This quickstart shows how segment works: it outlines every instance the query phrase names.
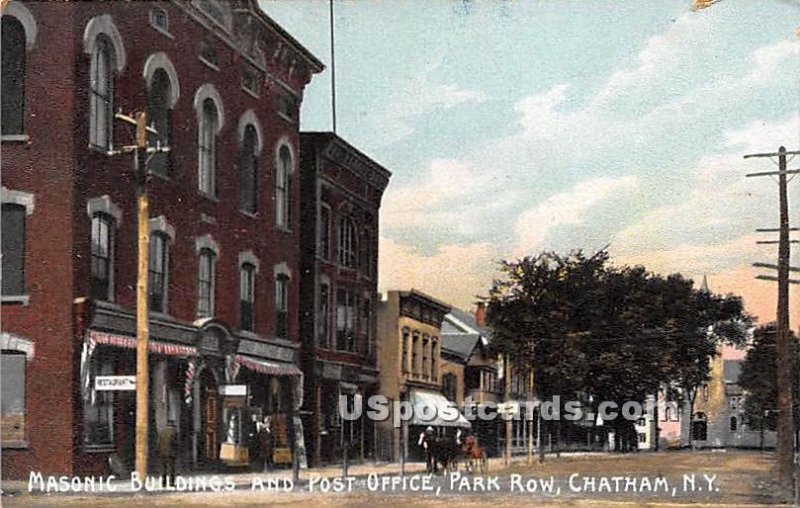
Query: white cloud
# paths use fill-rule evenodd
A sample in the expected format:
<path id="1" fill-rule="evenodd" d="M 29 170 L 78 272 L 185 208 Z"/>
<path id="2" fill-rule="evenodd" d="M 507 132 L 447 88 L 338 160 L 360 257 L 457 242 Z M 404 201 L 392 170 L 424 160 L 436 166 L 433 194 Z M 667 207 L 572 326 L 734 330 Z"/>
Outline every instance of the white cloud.
<path id="1" fill-rule="evenodd" d="M 525 253 L 541 249 L 546 246 L 545 242 L 548 234 L 552 230 L 563 226 L 579 224 L 583 221 L 590 210 L 599 204 L 620 194 L 629 192 L 636 188 L 638 181 L 636 177 L 628 176 L 620 178 L 599 177 L 579 182 L 569 191 L 553 195 L 534 207 L 522 213 L 516 221 L 515 228 L 519 243 L 515 251 L 515 256 L 520 256 Z"/>
<path id="2" fill-rule="evenodd" d="M 792 79 L 797 80 L 797 75 L 791 71 L 787 72 L 786 63 L 791 63 L 796 65 L 800 54 L 800 41 L 796 40 L 782 40 L 774 44 L 757 49 L 751 56 L 751 60 L 753 67 L 750 73 L 745 77 L 744 81 L 750 83 L 765 84 L 773 82 L 779 79 Z"/>

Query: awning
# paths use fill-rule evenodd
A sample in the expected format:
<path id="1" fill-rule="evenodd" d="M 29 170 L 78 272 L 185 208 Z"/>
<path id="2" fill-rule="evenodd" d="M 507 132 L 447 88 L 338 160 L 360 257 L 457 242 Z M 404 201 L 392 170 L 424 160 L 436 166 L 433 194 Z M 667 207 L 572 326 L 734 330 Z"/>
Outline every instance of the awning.
<path id="1" fill-rule="evenodd" d="M 304 377 L 302 371 L 292 364 L 281 363 L 250 357 L 245 355 L 237 354 L 234 359 L 235 365 L 242 366 L 253 371 L 272 376 L 289 376 L 297 378 L 293 384 L 294 390 L 294 406 L 295 410 L 299 410 L 303 403 L 303 393 Z"/>
<path id="2" fill-rule="evenodd" d="M 250 370 L 272 376 L 302 376 L 302 371 L 294 365 L 258 359 L 239 354 L 235 358 L 236 363 Z"/>
<path id="3" fill-rule="evenodd" d="M 410 400 L 413 407 L 413 417 L 409 423 L 411 425 L 439 427 L 456 427 L 471 428 L 471 423 L 459 412 L 456 404 L 448 399 L 440 393 L 426 390 L 412 390 Z"/>
<path id="4" fill-rule="evenodd" d="M 93 330 L 89 330 L 87 340 L 91 343 L 121 347 L 131 349 L 137 349 L 137 339 L 132 337 Z M 148 352 L 172 356 L 189 357 L 198 355 L 195 347 L 162 342 L 150 339 L 148 342 Z"/>

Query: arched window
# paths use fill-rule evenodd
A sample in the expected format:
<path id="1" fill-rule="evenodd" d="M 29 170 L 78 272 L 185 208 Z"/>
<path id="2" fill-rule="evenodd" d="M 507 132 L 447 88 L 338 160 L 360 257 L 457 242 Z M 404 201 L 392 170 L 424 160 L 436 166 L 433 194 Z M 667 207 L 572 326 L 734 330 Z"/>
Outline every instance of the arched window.
<path id="1" fill-rule="evenodd" d="M 150 310 L 157 312 L 166 312 L 167 290 L 168 285 L 167 280 L 169 261 L 169 238 L 164 232 L 155 232 L 151 234 L 149 246 L 149 280 L 148 285 Z"/>
<path id="2" fill-rule="evenodd" d="M 20 135 L 24 133 L 24 117 L 26 65 L 26 37 L 25 30 L 22 24 L 16 17 L 5 15 L 2 19 L 2 135 Z"/>
<path id="3" fill-rule="evenodd" d="M 258 133 L 254 125 L 248 124 L 244 131 L 244 135 L 242 141 L 239 169 L 240 175 L 240 209 L 249 213 L 256 213 L 257 209 L 258 156 L 257 153 L 258 137 Z"/>
<path id="4" fill-rule="evenodd" d="M 735 416 L 730 418 L 730 430 L 732 431 L 736 431 L 738 427 L 738 421 L 736 417 Z"/>
<path id="5" fill-rule="evenodd" d="M 113 288 L 112 284 L 114 267 L 114 220 L 110 215 L 103 213 L 97 213 L 92 216 L 91 235 L 91 298 L 98 300 L 113 301 Z"/>
<path id="6" fill-rule="evenodd" d="M 95 43 L 91 61 L 90 106 L 90 144 L 104 151 L 110 150 L 112 146 L 114 95 L 114 83 L 113 74 L 115 66 L 115 54 L 110 40 L 104 35 L 100 35 Z"/>
<path id="7" fill-rule="evenodd" d="M 213 316 L 214 312 L 215 288 L 215 267 L 216 255 L 214 251 L 209 248 L 202 248 L 199 253 L 198 264 L 198 289 L 197 312 L 198 317 L 208 317 Z"/>
<path id="8" fill-rule="evenodd" d="M 456 375 L 450 373 L 443 376 L 442 381 L 442 394 L 450 401 L 456 401 L 456 388 L 457 384 Z"/>
<path id="9" fill-rule="evenodd" d="M 410 343 L 410 330 L 407 328 L 403 328 L 402 333 L 401 341 L 402 341 L 402 373 L 407 374 L 411 372 L 411 359 L 409 353 Z"/>
<path id="10" fill-rule="evenodd" d="M 147 123 L 154 126 L 158 134 L 150 136 L 150 143 L 154 145 L 159 144 L 163 146 L 169 146 L 171 123 L 171 82 L 168 74 L 162 67 L 154 72 L 147 99 Z M 163 176 L 168 176 L 171 169 L 171 158 L 169 153 L 154 153 L 147 167 L 152 171 Z"/>
<path id="11" fill-rule="evenodd" d="M 202 102 L 202 111 L 200 117 L 198 148 L 198 180 L 199 190 L 203 193 L 210 196 L 216 196 L 215 178 L 216 162 L 216 135 L 218 130 L 219 120 L 218 111 L 215 103 L 212 99 L 208 98 Z"/>
<path id="12" fill-rule="evenodd" d="M 278 165 L 276 179 L 276 196 L 275 200 L 276 206 L 276 225 L 280 228 L 285 229 L 289 229 L 290 225 L 290 212 L 291 208 L 290 191 L 290 187 L 291 175 L 293 163 L 291 151 L 286 145 L 282 145 L 279 150 L 278 157 Z"/>
<path id="13" fill-rule="evenodd" d="M 356 242 L 356 229 L 353 220 L 349 217 L 341 217 L 339 223 L 339 263 L 343 266 L 354 269 L 357 265 Z"/>
<path id="14" fill-rule="evenodd" d="M 240 330 L 254 331 L 255 284 L 256 268 L 254 264 L 250 263 L 243 263 L 240 268 Z"/>

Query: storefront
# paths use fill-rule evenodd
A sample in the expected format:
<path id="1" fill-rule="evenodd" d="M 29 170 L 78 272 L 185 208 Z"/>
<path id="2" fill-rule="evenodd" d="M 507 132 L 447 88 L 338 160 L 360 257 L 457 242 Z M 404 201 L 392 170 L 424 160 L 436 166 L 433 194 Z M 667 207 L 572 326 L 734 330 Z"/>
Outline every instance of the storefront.
<path id="1" fill-rule="evenodd" d="M 205 319 L 181 331 L 192 342 L 181 344 L 164 340 L 163 328 L 154 327 L 160 335 L 151 334 L 149 342 L 149 463 L 151 471 L 160 472 L 162 465 L 157 454 L 159 433 L 170 423 L 177 427 L 178 445 L 177 471 L 214 471 L 224 466 L 239 466 L 260 469 L 270 465 L 291 465 L 293 436 L 299 434 L 300 465 L 305 463 L 302 447 L 302 424 L 295 414 L 302 401 L 303 373 L 292 363 L 258 357 L 240 350 L 242 346 L 248 352 L 259 348 L 230 333 L 220 322 Z M 109 390 L 97 381 L 132 379 L 136 372 L 136 338 L 131 334 L 90 328 L 86 331 L 81 356 L 81 386 L 83 402 L 82 424 L 84 452 L 93 456 L 104 454 L 114 473 L 124 476 L 134 468 L 136 394 L 133 382 L 125 389 Z M 293 350 L 289 350 L 283 357 L 293 358 Z"/>

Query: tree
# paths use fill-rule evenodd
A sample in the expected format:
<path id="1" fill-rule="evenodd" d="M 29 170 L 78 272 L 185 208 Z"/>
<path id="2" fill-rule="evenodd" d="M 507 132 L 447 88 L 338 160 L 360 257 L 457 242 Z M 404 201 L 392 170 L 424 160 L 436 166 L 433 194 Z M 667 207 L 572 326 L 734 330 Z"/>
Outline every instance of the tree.
<path id="1" fill-rule="evenodd" d="M 745 393 L 744 402 L 744 421 L 749 427 L 761 430 L 775 430 L 776 421 L 777 399 L 776 355 L 775 350 L 776 324 L 773 322 L 756 329 L 753 334 L 753 342 L 742 365 L 742 369 L 739 378 L 739 384 Z M 793 392 L 795 428 L 799 427 L 800 421 L 797 380 L 800 373 L 800 349 L 795 336 L 792 332 L 790 340 L 792 354 L 791 363 L 793 379 Z"/>
<path id="2" fill-rule="evenodd" d="M 493 329 L 494 347 L 500 352 L 534 367 L 538 398 L 547 400 L 558 394 L 563 400 L 579 398 L 595 414 L 600 401 L 614 401 L 620 408 L 627 401 L 643 402 L 663 386 L 679 386 L 692 405 L 697 386 L 708 380 L 710 359 L 721 342 L 736 343 L 743 341 L 749 321 L 743 310 L 741 299 L 732 295 L 723 296 L 695 290 L 692 281 L 677 274 L 663 277 L 648 272 L 644 267 L 613 267 L 604 249 L 591 257 L 577 251 L 564 256 L 549 252 L 501 264 L 502 277 L 494 282 L 488 298 L 487 322 Z M 618 418 L 609 424 L 615 432 L 615 449 L 625 450 L 637 448 L 633 421 Z"/>

